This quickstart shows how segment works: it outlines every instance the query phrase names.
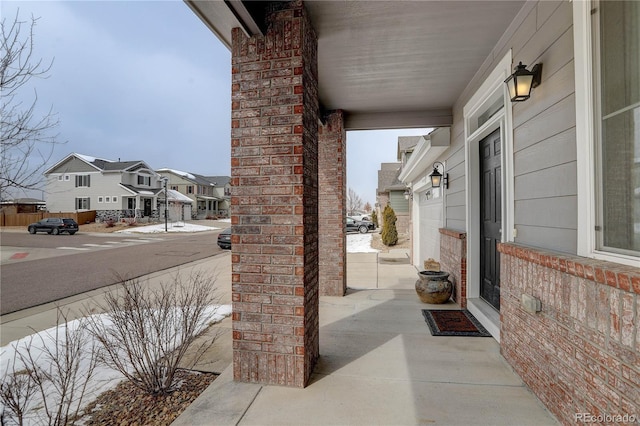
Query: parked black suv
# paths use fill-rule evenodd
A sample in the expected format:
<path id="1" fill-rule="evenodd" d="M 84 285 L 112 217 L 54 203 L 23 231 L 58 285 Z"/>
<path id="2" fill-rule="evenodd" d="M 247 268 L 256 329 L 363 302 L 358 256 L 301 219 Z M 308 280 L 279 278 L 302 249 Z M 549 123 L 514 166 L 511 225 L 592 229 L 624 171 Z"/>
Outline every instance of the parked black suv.
<path id="1" fill-rule="evenodd" d="M 34 234 L 38 232 L 46 232 L 50 234 L 56 235 L 63 232 L 67 232 L 68 234 L 73 235 L 78 231 L 79 227 L 75 220 L 68 218 L 46 218 L 31 224 L 27 227 L 30 234 Z"/>
<path id="2" fill-rule="evenodd" d="M 357 220 L 350 217 L 346 217 L 346 232 L 355 231 L 362 233 L 366 233 L 370 231 L 376 229 L 374 223 L 366 220 Z"/>

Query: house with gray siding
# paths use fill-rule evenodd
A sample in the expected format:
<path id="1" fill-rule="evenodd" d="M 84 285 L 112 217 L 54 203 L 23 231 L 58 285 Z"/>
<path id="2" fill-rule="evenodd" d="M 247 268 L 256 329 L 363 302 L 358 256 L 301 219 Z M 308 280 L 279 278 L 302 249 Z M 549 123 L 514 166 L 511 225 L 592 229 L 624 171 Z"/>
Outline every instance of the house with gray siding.
<path id="1" fill-rule="evenodd" d="M 560 1 L 333 2 L 327 1 L 204 2 L 187 0 L 187 4 L 232 52 L 232 206 L 234 333 L 234 380 L 305 387 L 323 350 L 319 337 L 319 296 L 342 296 L 346 293 L 345 254 L 341 207 L 329 212 L 319 208 L 331 193 L 344 193 L 345 132 L 391 128 L 447 128 L 448 134 L 427 138 L 413 151 L 399 180 L 413 192 L 411 214 L 419 213 L 431 232 L 438 225 L 439 248 L 428 247 L 455 282 L 455 302 L 468 310 L 490 331 L 506 361 L 562 424 L 576 424 L 578 412 L 609 419 L 640 414 L 640 71 L 640 1 Z M 526 96 L 513 101 L 507 86 L 520 63 L 542 71 L 538 85 Z M 428 206 L 429 178 L 437 161 L 448 183 L 440 188 L 440 206 Z M 274 329 L 269 314 L 256 319 L 255 312 L 276 312 L 297 327 Z M 283 257 L 298 267 L 265 269 L 264 264 L 283 264 Z M 412 261 L 418 266 L 423 259 L 421 247 Z M 259 344 L 286 340 L 290 345 Z M 279 294 L 270 296 L 277 282 Z"/>
<path id="2" fill-rule="evenodd" d="M 164 178 L 168 179 L 168 188 L 184 195 L 193 201 L 193 209 L 191 213 L 193 219 L 204 219 L 213 217 L 228 216 L 230 193 L 230 178 L 223 176 L 206 176 L 194 173 L 168 168 L 162 168 L 155 171 Z"/>
<path id="3" fill-rule="evenodd" d="M 97 220 L 113 219 L 118 220 L 125 218 L 145 220 L 158 218 L 157 195 L 163 188 L 159 175 L 143 161 L 118 161 L 103 159 L 76 153 L 71 153 L 44 172 L 46 183 L 46 200 L 47 210 L 51 212 L 71 212 L 95 210 Z"/>

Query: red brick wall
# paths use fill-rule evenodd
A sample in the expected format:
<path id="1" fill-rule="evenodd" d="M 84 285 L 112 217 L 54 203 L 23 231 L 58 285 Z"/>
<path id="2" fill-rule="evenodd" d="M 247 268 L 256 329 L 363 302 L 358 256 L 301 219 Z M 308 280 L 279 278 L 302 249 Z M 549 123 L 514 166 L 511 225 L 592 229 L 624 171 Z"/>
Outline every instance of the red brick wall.
<path id="1" fill-rule="evenodd" d="M 272 10 L 267 15 L 269 29 L 266 35 L 247 38 L 239 28 L 233 29 L 232 66 L 232 185 L 231 193 L 232 247 L 232 275 L 234 380 L 301 387 L 306 385 L 319 354 L 318 339 L 318 206 L 317 131 L 318 111 L 317 88 L 317 39 L 301 1 L 276 4 L 281 10 Z"/>
<path id="2" fill-rule="evenodd" d="M 440 266 L 442 271 L 450 273 L 449 279 L 454 285 L 454 290 L 452 298 L 464 309 L 467 304 L 467 296 L 466 289 L 467 285 L 466 256 L 466 233 L 449 229 L 439 228 L 440 235 Z"/>
<path id="3" fill-rule="evenodd" d="M 565 424 L 584 423 L 575 417 L 577 413 L 587 413 L 594 416 L 605 415 L 635 415 L 637 422 L 640 416 L 640 269 L 596 260 L 554 253 L 512 244 L 500 244 L 501 257 L 501 351 L 509 363 L 554 415 Z M 524 311 L 520 302 L 522 294 L 528 294 L 542 300 L 542 311 L 535 314 Z M 597 423 L 623 423 L 603 421 Z"/>
<path id="4" fill-rule="evenodd" d="M 346 291 L 346 237 L 345 233 L 346 199 L 346 134 L 343 124 L 343 112 L 339 110 L 331 112 L 327 117 L 326 123 L 319 128 L 319 217 L 320 259 L 319 263 L 320 273 L 320 295 L 337 296 L 343 296 Z"/>

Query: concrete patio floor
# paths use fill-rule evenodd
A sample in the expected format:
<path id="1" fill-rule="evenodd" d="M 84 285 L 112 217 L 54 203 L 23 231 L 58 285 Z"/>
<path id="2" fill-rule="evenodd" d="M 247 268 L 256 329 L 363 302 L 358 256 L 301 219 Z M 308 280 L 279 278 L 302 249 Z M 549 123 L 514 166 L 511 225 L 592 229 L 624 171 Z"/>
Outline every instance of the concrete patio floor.
<path id="1" fill-rule="evenodd" d="M 433 337 L 421 314 L 421 309 L 460 309 L 453 301 L 443 305 L 425 305 L 420 302 L 413 287 L 416 279 L 416 269 L 407 262 L 407 254 L 403 250 L 387 253 L 356 253 L 348 255 L 348 291 L 346 297 L 320 297 L 320 357 L 308 387 L 301 389 L 232 382 L 230 321 L 226 320 L 219 325 L 224 333 L 215 345 L 216 366 L 230 362 L 220 376 L 172 425 L 370 425 L 374 424 L 393 425 L 433 424 L 458 425 L 480 424 L 495 425 L 554 425 L 559 424 L 523 383 L 500 354 L 499 345 L 493 338 L 471 337 Z"/>

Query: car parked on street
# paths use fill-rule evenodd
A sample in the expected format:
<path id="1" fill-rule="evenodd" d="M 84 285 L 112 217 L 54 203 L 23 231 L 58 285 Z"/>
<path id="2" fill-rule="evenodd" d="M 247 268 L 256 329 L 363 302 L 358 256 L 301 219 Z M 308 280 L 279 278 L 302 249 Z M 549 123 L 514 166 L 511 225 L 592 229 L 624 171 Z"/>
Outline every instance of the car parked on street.
<path id="1" fill-rule="evenodd" d="M 64 232 L 68 233 L 70 235 L 74 235 L 80 229 L 74 219 L 68 218 L 46 218 L 34 223 L 28 225 L 27 229 L 30 234 L 35 234 L 38 232 L 46 232 L 49 234 L 57 235 Z"/>
<path id="2" fill-rule="evenodd" d="M 368 232 L 376 229 L 374 223 L 366 220 L 357 220 L 351 217 L 346 217 L 346 232 L 352 232 L 356 231 L 364 234 Z"/>
<path id="3" fill-rule="evenodd" d="M 226 228 L 219 234 L 218 235 L 217 242 L 218 246 L 222 249 L 231 249 L 231 228 Z"/>

